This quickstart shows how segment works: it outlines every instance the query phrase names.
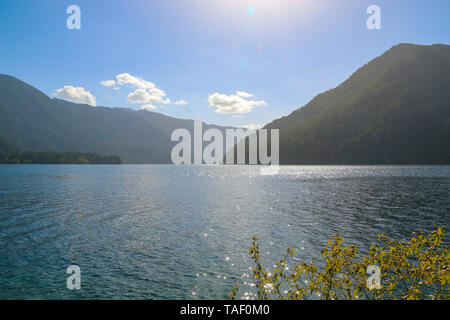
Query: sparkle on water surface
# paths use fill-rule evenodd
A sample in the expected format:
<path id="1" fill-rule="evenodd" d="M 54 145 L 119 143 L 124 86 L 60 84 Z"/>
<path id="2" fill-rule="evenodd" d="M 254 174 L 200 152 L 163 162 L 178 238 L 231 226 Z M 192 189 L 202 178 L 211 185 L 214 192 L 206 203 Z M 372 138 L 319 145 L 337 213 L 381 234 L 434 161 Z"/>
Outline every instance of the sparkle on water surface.
<path id="1" fill-rule="evenodd" d="M 207 299 L 224 298 L 238 279 L 244 286 L 241 292 L 245 299 L 255 298 L 248 249 L 253 234 L 261 235 L 265 265 L 272 266 L 288 246 L 297 250 L 296 262 L 318 258 L 322 247 L 330 237 L 339 232 L 349 242 L 366 249 L 381 231 L 396 239 L 406 238 L 414 231 L 430 232 L 436 224 L 448 229 L 450 166 L 381 166 L 375 167 L 303 166 L 281 167 L 278 175 L 261 175 L 259 166 L 171 166 L 159 165 L 141 166 L 1 165 L 0 172 L 0 298 L 58 299 L 77 298 Z M 82 275 L 82 290 L 72 291 L 66 289 L 66 267 L 72 264 L 80 265 Z"/>

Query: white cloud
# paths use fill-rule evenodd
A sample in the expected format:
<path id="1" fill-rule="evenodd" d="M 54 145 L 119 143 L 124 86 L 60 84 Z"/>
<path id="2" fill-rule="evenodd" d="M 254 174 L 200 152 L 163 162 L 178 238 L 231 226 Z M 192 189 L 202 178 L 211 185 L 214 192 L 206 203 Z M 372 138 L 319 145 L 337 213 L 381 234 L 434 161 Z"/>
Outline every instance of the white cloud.
<path id="1" fill-rule="evenodd" d="M 151 107 L 157 107 L 153 104 L 171 104 L 172 100 L 168 98 L 166 92 L 161 89 L 156 87 L 154 83 L 145 80 L 131 75 L 127 73 L 123 73 L 116 76 L 118 86 L 128 85 L 137 89 L 133 92 L 128 95 L 128 102 L 138 104 L 147 104 L 141 108 L 147 107 L 144 109 L 154 109 Z M 115 90 L 117 90 L 121 87 L 116 87 Z M 158 107 L 162 108 L 164 106 L 160 105 Z M 179 102 L 174 104 L 180 104 Z"/>
<path id="2" fill-rule="evenodd" d="M 236 94 L 241 97 L 246 98 L 254 97 L 254 95 L 243 91 L 237 91 Z"/>
<path id="3" fill-rule="evenodd" d="M 233 118 L 243 118 L 243 115 L 232 115 Z"/>
<path id="4" fill-rule="evenodd" d="M 176 101 L 172 104 L 177 105 L 185 105 L 189 103 L 185 100 L 179 100 L 177 101 Z"/>
<path id="5" fill-rule="evenodd" d="M 141 109 L 148 110 L 152 110 L 157 108 L 156 106 L 149 104 L 145 104 L 147 105 L 143 105 Z"/>
<path id="6" fill-rule="evenodd" d="M 162 97 L 166 96 L 166 93 L 162 90 L 157 88 L 153 88 L 148 91 L 154 96 L 158 96 Z"/>
<path id="7" fill-rule="evenodd" d="M 116 83 L 116 81 L 114 80 L 106 80 L 99 82 L 102 83 L 100 84 L 106 87 L 110 87 L 115 85 Z"/>
<path id="8" fill-rule="evenodd" d="M 160 96 L 158 95 L 156 96 L 143 89 L 136 89 L 134 92 L 129 94 L 128 97 L 128 101 L 131 103 L 139 104 L 148 103 L 162 103 L 166 104 L 170 103 L 170 99 L 164 99 Z"/>
<path id="9" fill-rule="evenodd" d="M 146 90 L 142 89 L 136 89 L 134 92 L 129 94 L 128 97 L 128 101 L 132 103 L 137 103 L 137 104 L 149 102 L 151 96 Z"/>
<path id="10" fill-rule="evenodd" d="M 255 106 L 264 106 L 266 105 L 265 101 L 261 100 L 258 101 L 254 100 L 247 100 L 240 96 L 236 95 L 230 95 L 216 93 L 209 95 L 208 100 L 211 107 L 216 107 L 215 112 L 222 114 L 235 113 L 250 113 Z"/>
<path id="11" fill-rule="evenodd" d="M 57 89 L 53 96 L 65 100 L 76 103 L 81 103 L 88 104 L 92 106 L 96 106 L 96 98 L 88 91 L 87 91 L 82 87 L 64 86 L 63 88 Z"/>
<path id="12" fill-rule="evenodd" d="M 155 88 L 155 84 L 151 82 L 146 81 L 142 79 L 131 75 L 127 73 L 123 73 L 116 76 L 117 82 L 118 85 L 122 85 L 129 84 L 140 89 L 150 89 Z"/>
<path id="13" fill-rule="evenodd" d="M 242 127 L 247 129 L 254 130 L 260 129 L 264 126 L 261 124 L 249 124 L 247 125 L 243 125 Z"/>

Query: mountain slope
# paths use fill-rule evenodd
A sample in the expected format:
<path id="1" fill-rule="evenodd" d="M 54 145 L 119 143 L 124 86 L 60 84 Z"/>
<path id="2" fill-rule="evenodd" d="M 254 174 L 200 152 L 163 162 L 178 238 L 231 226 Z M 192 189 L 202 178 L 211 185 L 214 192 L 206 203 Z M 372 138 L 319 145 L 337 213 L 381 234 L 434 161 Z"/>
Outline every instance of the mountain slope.
<path id="1" fill-rule="evenodd" d="M 52 99 L 31 86 L 13 77 L 5 75 L 0 75 L 0 136 L 20 150 L 27 151 L 70 151 L 89 152 L 101 154 L 118 154 L 125 163 L 171 163 L 170 155 L 173 144 L 170 140 L 171 132 L 178 128 L 183 128 L 193 131 L 193 120 L 177 119 L 153 112 L 143 110 L 137 111 L 125 108 L 94 107 L 87 105 L 73 103 L 57 99 Z M 213 127 L 225 131 L 225 127 L 204 125 L 204 130 Z"/>
<path id="2" fill-rule="evenodd" d="M 0 153 L 8 153 L 15 152 L 17 151 L 15 147 L 5 140 L 0 138 Z"/>
<path id="3" fill-rule="evenodd" d="M 266 128 L 280 128 L 280 163 L 285 164 L 433 164 L 450 163 L 450 45 L 423 46 L 407 44 L 399 44 L 365 65 L 338 87 L 318 95 L 311 102 L 287 116 L 273 121 Z M 170 140 L 171 132 L 178 128 L 186 128 L 193 134 L 193 120 L 178 119 L 147 111 L 137 111 L 125 108 L 93 107 L 50 98 L 38 90 L 11 76 L 0 75 L 0 147 L 9 149 L 13 146 L 22 151 L 72 151 L 119 155 L 127 163 L 171 163 L 170 154 L 173 144 Z M 214 127 L 224 131 L 225 127 L 203 125 L 205 129 Z"/>
<path id="4" fill-rule="evenodd" d="M 305 106 L 294 111 L 289 116 L 278 119 L 268 124 L 266 128 L 280 128 L 280 162 L 286 164 L 428 164 L 450 163 L 450 46 L 446 45 L 423 46 L 407 44 L 399 44 L 358 70 L 348 79 L 337 88 L 318 95 Z"/>

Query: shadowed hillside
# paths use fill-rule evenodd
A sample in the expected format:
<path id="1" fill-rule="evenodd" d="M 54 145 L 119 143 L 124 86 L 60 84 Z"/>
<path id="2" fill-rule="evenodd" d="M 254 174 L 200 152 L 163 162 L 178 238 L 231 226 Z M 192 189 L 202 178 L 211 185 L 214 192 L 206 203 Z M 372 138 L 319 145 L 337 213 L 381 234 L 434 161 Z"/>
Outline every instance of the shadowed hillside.
<path id="1" fill-rule="evenodd" d="M 441 164 L 450 162 L 450 46 L 446 45 L 423 46 L 408 44 L 399 44 L 359 69 L 347 80 L 336 88 L 318 95 L 305 106 L 296 110 L 289 115 L 269 123 L 265 128 L 280 128 L 280 162 L 286 164 Z"/>
<path id="2" fill-rule="evenodd" d="M 177 119 L 157 113 L 144 110 L 137 111 L 125 108 L 94 107 L 83 104 L 77 104 L 57 99 L 52 99 L 33 87 L 13 77 L 5 75 L 0 75 L 0 136 L 21 151 L 73 151 L 103 154 L 118 154 L 125 163 L 171 163 L 170 155 L 173 144 L 170 139 L 172 131 L 178 128 L 184 128 L 189 130 L 193 136 L 193 120 Z M 204 125 L 204 130 L 211 128 L 226 129 L 223 127 Z"/>

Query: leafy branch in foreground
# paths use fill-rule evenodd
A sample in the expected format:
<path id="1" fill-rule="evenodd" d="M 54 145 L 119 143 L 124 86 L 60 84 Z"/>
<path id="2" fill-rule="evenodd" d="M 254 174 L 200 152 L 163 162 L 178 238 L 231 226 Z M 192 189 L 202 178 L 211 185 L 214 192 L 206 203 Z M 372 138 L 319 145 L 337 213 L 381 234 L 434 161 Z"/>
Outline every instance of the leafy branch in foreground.
<path id="1" fill-rule="evenodd" d="M 397 242 L 389 239 L 385 234 L 378 235 L 379 244 L 373 244 L 370 248 L 368 254 L 358 258 L 358 248 L 353 245 L 345 245 L 343 237 L 336 236 L 328 242 L 321 253 L 323 260 L 319 265 L 313 259 L 310 264 L 304 263 L 298 263 L 292 268 L 288 267 L 289 260 L 297 253 L 292 249 L 287 249 L 285 257 L 277 261 L 272 270 L 268 270 L 262 266 L 260 250 L 259 237 L 253 236 L 249 253 L 255 265 L 252 269 L 253 277 L 253 285 L 256 289 L 256 295 L 258 299 L 288 299 L 297 300 L 318 297 L 322 299 L 345 299 L 349 300 L 358 299 L 450 299 L 449 280 L 450 253 L 447 245 L 443 243 L 445 233 L 441 227 L 427 235 L 415 232 L 410 240 Z M 367 273 L 369 266 L 376 266 L 381 280 L 379 288 L 371 285 L 371 274 Z M 239 283 L 233 286 L 229 299 L 237 299 L 239 290 Z"/>

